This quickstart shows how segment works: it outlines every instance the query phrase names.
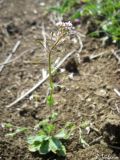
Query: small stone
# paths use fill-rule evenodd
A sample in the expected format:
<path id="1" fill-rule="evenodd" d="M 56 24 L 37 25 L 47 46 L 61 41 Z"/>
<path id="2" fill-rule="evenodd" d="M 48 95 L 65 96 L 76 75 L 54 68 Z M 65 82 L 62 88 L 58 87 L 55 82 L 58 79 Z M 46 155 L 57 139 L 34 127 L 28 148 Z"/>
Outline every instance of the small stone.
<path id="1" fill-rule="evenodd" d="M 107 93 L 106 94 L 106 90 L 102 89 L 100 89 L 96 91 L 95 94 L 102 97 L 105 97 Z"/>
<path id="2" fill-rule="evenodd" d="M 86 100 L 87 102 L 91 102 L 91 98 L 87 98 Z"/>
<path id="3" fill-rule="evenodd" d="M 37 14 L 38 13 L 36 9 L 34 9 L 33 12 L 35 14 Z"/>
<path id="4" fill-rule="evenodd" d="M 41 1 L 40 6 L 45 6 L 45 4 L 46 3 L 42 2 Z"/>

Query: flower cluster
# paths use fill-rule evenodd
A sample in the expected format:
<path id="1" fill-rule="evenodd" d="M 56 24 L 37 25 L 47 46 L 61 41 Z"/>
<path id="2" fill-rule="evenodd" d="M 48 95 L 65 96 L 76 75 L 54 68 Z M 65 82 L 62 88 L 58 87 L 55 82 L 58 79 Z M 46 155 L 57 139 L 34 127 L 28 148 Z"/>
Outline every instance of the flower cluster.
<path id="1" fill-rule="evenodd" d="M 71 22 L 69 21 L 67 22 L 60 22 L 56 23 L 56 26 L 63 29 L 70 31 L 73 30 L 73 26 Z"/>
<path id="2" fill-rule="evenodd" d="M 69 21 L 67 22 L 58 22 L 56 25 L 56 26 L 61 27 L 72 27 L 72 23 Z"/>

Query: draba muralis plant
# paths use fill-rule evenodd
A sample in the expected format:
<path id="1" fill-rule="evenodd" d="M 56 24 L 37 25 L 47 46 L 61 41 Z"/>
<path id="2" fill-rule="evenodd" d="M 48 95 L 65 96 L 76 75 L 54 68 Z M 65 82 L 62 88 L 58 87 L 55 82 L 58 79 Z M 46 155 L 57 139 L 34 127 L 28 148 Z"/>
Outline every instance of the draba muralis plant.
<path id="1" fill-rule="evenodd" d="M 38 129 L 37 133 L 33 136 L 29 136 L 27 142 L 29 151 L 34 152 L 38 151 L 41 154 L 46 154 L 50 152 L 54 152 L 53 153 L 58 155 L 59 156 L 65 156 L 66 154 L 66 149 L 61 140 L 65 140 L 69 139 L 75 128 L 75 125 L 71 123 L 67 122 L 65 126 L 56 133 L 56 126 L 53 119 L 54 119 L 53 117 L 56 116 L 54 112 L 52 114 L 51 109 L 54 104 L 54 99 L 53 95 L 54 89 L 54 84 L 52 80 L 52 75 L 54 71 L 52 67 L 51 58 L 53 51 L 57 46 L 60 42 L 64 41 L 67 35 L 72 34 L 74 33 L 73 28 L 71 22 L 60 22 L 56 24 L 56 25 L 58 29 L 57 33 L 55 35 L 55 40 L 53 44 L 52 44 L 50 48 L 47 48 L 48 54 L 48 63 L 49 81 L 49 94 L 47 97 L 47 103 L 50 108 L 50 114 L 52 115 L 52 118 L 49 118 L 42 121 L 38 124 Z M 54 37 L 54 34 L 53 35 Z"/>
<path id="2" fill-rule="evenodd" d="M 48 48 L 48 64 L 49 80 L 49 95 L 47 97 L 47 102 L 48 106 L 52 107 L 54 104 L 54 99 L 53 95 L 54 89 L 54 85 L 52 79 L 52 69 L 51 58 L 52 52 L 63 39 L 68 35 L 74 32 L 73 29 L 72 23 L 70 21 L 68 22 L 58 22 L 56 25 L 58 29 L 58 31 L 56 35 L 56 39 L 55 41 L 50 48 L 49 50 Z"/>
<path id="3" fill-rule="evenodd" d="M 52 75 L 54 72 L 52 68 L 51 58 L 53 51 L 57 46 L 59 43 L 63 41 L 65 37 L 70 35 L 68 34 L 74 34 L 74 31 L 71 22 L 60 22 L 56 24 L 56 25 L 58 29 L 57 33 L 55 35 L 55 40 L 51 46 L 50 48 L 47 48 L 48 54 L 48 63 L 49 81 L 49 94 L 47 97 L 47 103 L 50 108 L 50 116 L 42 121 L 41 121 L 34 127 L 34 131 L 33 130 L 33 128 L 28 128 L 27 129 L 33 131 L 33 133 L 32 135 L 27 136 L 27 138 L 28 150 L 31 152 L 37 152 L 42 155 L 49 154 L 47 153 L 51 152 L 58 155 L 59 156 L 65 156 L 66 154 L 66 149 L 62 142 L 63 139 L 64 141 L 70 138 L 70 137 L 73 133 L 75 129 L 75 125 L 73 123 L 69 122 L 66 123 L 61 129 L 57 129 L 57 124 L 56 126 L 55 121 L 57 117 L 57 113 L 53 112 L 52 114 L 51 109 L 53 107 L 54 103 L 54 99 L 53 95 L 54 89 L 54 84 L 52 80 Z M 19 133 L 28 131 L 24 128 L 19 128 L 17 127 L 14 132 L 7 134 L 7 136 L 12 136 L 12 137 Z M 11 125 L 6 125 L 9 127 L 11 127 Z"/>
<path id="4" fill-rule="evenodd" d="M 65 140 L 69 139 L 75 128 L 75 125 L 69 122 L 61 129 L 56 132 L 56 126 L 53 122 L 55 121 L 52 119 L 46 119 L 42 121 L 37 125 L 37 133 L 33 136 L 29 136 L 27 140 L 28 146 L 29 151 L 34 152 L 39 152 L 39 154 L 44 155 L 50 152 L 51 152 L 58 155 L 59 156 L 65 156 L 66 154 L 66 149 L 61 140 Z"/>

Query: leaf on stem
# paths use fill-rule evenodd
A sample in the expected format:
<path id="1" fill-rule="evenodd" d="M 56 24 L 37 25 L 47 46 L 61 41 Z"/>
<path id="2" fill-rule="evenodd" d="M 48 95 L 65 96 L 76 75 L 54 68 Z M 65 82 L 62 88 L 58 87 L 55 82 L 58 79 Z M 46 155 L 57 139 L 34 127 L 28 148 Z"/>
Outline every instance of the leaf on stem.
<path id="1" fill-rule="evenodd" d="M 47 102 L 48 106 L 52 107 L 54 104 L 54 99 L 52 95 L 48 95 L 50 96 L 47 96 Z"/>

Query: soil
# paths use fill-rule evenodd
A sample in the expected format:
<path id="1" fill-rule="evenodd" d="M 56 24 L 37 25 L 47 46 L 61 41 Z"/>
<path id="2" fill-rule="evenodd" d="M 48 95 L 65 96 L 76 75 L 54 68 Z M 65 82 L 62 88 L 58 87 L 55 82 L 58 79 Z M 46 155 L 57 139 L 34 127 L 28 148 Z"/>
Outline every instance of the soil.
<path id="1" fill-rule="evenodd" d="M 42 69 L 48 69 L 47 61 L 48 59 L 42 47 L 40 47 L 39 41 L 43 40 L 42 33 L 42 28 L 43 22 L 48 35 L 56 29 L 51 20 L 51 15 L 46 11 L 49 6 L 55 4 L 55 1 L 27 0 L 2 0 L 0 3 L 0 62 L 2 64 L 12 50 L 17 41 L 20 39 L 21 43 L 17 51 L 13 54 L 12 59 L 20 55 L 23 51 L 38 48 L 32 52 L 29 51 L 16 60 L 6 65 L 0 73 L 0 159 L 3 160 L 56 160 L 101 160 L 114 159 L 112 160 L 120 159 L 120 100 L 118 95 L 114 91 L 115 88 L 119 90 L 120 88 L 120 67 L 117 60 L 111 51 L 112 49 L 117 50 L 117 48 L 114 44 L 110 45 L 103 44 L 101 39 L 96 39 L 86 36 L 82 38 L 83 44 L 83 50 L 79 55 L 81 59 L 80 64 L 76 54 L 64 63 L 61 68 L 66 69 L 63 73 L 59 71 L 54 77 L 54 81 L 60 85 L 60 87 L 56 88 L 54 95 L 56 103 L 52 110 L 59 114 L 56 124 L 59 128 L 63 127 L 66 122 L 71 122 L 78 126 L 79 126 L 84 122 L 88 121 L 90 125 L 89 126 L 90 131 L 87 133 L 85 129 L 83 129 L 83 134 L 84 140 L 90 145 L 85 147 L 82 146 L 79 141 L 79 127 L 77 127 L 76 131 L 72 136 L 70 140 L 66 142 L 65 146 L 66 146 L 67 153 L 66 157 L 58 157 L 50 153 L 48 156 L 42 156 L 37 153 L 30 153 L 27 148 L 26 139 L 26 134 L 21 134 L 12 138 L 4 136 L 10 131 L 4 127 L 4 123 L 10 123 L 15 126 L 24 127 L 34 127 L 39 121 L 44 119 L 51 113 L 45 102 L 45 98 L 48 90 L 48 80 L 44 83 L 29 96 L 15 105 L 9 108 L 5 107 L 8 105 L 21 95 L 31 88 L 38 80 L 42 78 Z M 54 62 L 59 57 L 63 57 L 73 49 L 78 47 L 74 38 L 72 44 L 68 41 L 66 44 L 59 46 L 58 50 L 54 53 L 52 61 Z M 87 32 L 87 26 L 85 25 L 77 25 L 76 30 L 85 35 Z M 89 56 L 94 55 L 104 52 L 103 55 L 91 60 Z M 70 76 L 71 72 L 75 75 L 72 77 Z"/>

